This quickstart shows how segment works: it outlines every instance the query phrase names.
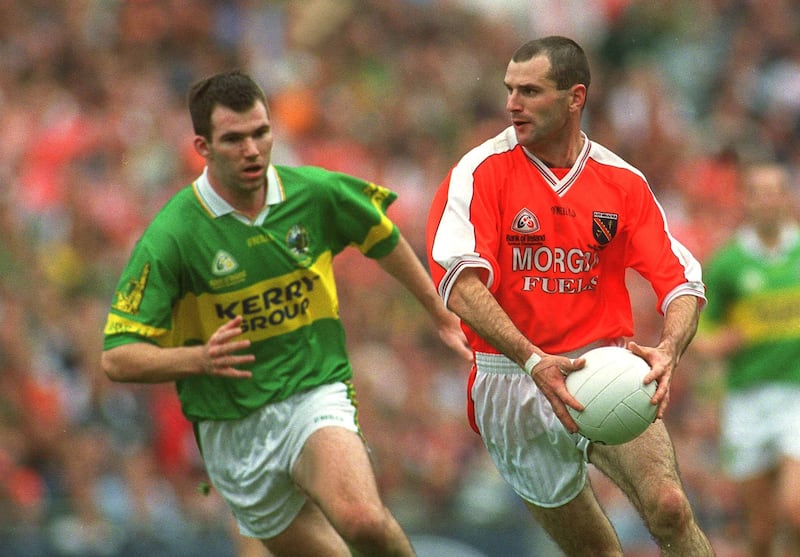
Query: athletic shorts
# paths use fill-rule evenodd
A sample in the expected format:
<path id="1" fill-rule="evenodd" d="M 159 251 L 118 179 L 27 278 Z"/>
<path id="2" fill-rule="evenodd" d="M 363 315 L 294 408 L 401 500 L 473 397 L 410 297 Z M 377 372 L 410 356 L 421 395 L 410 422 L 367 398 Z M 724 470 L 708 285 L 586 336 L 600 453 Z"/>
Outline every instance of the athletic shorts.
<path id="1" fill-rule="evenodd" d="M 237 521 L 240 532 L 245 536 L 266 539 L 276 536 L 288 527 L 301 510 L 307 498 L 293 482 L 291 472 L 306 441 L 313 432 L 326 426 L 338 426 L 359 433 L 351 384 L 347 382 L 326 385 L 295 395 L 284 401 L 266 405 L 241 420 L 203 421 L 198 424 L 198 436 L 207 472 L 212 483 L 229 505 Z"/>
<path id="2" fill-rule="evenodd" d="M 744 480 L 775 467 L 781 458 L 788 456 L 800 461 L 800 386 L 775 383 L 742 391 L 729 392 L 723 403 L 721 415 L 721 464 L 727 475 L 734 480 Z"/>
<path id="3" fill-rule="evenodd" d="M 565 504 L 578 495 L 585 485 L 587 465 L 587 452 L 590 441 L 581 435 L 569 433 L 554 414 L 551 404 L 538 388 L 531 377 L 515 363 L 502 355 L 476 353 L 474 376 L 470 392 L 471 401 L 474 405 L 474 424 L 481 435 L 489 454 L 500 474 L 516 493 L 525 500 L 539 507 L 557 507 Z"/>

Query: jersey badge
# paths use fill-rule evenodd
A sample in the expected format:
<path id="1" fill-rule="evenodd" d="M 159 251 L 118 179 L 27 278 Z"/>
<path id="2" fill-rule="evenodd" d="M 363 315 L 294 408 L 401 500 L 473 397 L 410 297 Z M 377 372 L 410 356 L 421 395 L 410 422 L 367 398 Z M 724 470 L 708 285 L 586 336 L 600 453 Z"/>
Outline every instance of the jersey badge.
<path id="1" fill-rule="evenodd" d="M 593 212 L 592 227 L 592 233 L 594 238 L 600 246 L 608 244 L 615 236 L 617 231 L 618 218 L 618 214 L 597 211 Z"/>
<path id="2" fill-rule="evenodd" d="M 219 250 L 215 256 L 212 265 L 212 273 L 217 276 L 222 276 L 227 275 L 236 270 L 239 266 L 235 259 L 227 252 L 223 250 Z"/>
<path id="3" fill-rule="evenodd" d="M 309 235 L 305 227 L 299 224 L 294 224 L 288 231 L 286 237 L 286 243 L 288 248 L 296 257 L 301 258 L 307 256 L 308 254 L 310 244 Z"/>
<path id="4" fill-rule="evenodd" d="M 511 228 L 515 232 L 522 234 L 529 234 L 537 232 L 540 228 L 540 224 L 538 219 L 535 214 L 526 208 L 522 208 L 514 218 L 514 221 Z"/>

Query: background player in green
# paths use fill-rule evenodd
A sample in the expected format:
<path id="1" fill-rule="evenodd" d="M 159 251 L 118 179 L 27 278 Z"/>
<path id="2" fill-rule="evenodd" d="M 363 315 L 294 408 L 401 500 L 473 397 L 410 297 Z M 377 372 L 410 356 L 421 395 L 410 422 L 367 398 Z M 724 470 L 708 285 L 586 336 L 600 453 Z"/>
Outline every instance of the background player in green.
<path id="1" fill-rule="evenodd" d="M 266 96 L 251 78 L 239 72 L 226 72 L 196 83 L 189 93 L 189 106 L 195 132 L 194 147 L 207 163 L 204 174 L 169 200 L 140 238 L 121 277 L 106 326 L 102 368 L 113 381 L 175 382 L 185 415 L 193 420 L 209 478 L 231 507 L 243 535 L 260 539 L 274 555 L 342 555 L 399 556 L 414 555 L 409 541 L 380 498 L 365 446 L 358 430 L 352 387 L 332 268 L 332 257 L 350 244 L 374 259 L 413 293 L 431 315 L 443 340 L 466 358 L 471 356 L 457 318 L 445 309 L 419 259 L 384 212 L 396 195 L 387 189 L 353 177 L 316 168 L 290 168 L 269 163 L 273 141 Z"/>
<path id="2" fill-rule="evenodd" d="M 743 179 L 747 219 L 733 237 L 712 256 L 706 267 L 706 282 L 710 295 L 695 345 L 700 354 L 724 360 L 727 393 L 722 405 L 720 426 L 721 434 L 722 467 L 737 484 L 747 519 L 752 556 L 800 555 L 800 230 L 791 196 L 790 175 L 786 168 L 774 163 L 757 163 L 744 168 Z M 782 553 L 774 553 L 776 541 L 782 536 L 789 544 Z"/>

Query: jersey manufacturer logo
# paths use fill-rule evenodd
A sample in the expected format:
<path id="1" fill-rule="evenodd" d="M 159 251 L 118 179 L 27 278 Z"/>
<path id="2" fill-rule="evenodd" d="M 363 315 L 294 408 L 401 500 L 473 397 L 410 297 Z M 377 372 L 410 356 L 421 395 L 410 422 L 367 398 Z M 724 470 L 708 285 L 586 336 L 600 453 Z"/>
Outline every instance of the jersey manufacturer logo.
<path id="1" fill-rule="evenodd" d="M 593 212 L 592 227 L 593 238 L 602 246 L 607 244 L 613 239 L 617 232 L 618 214 L 597 211 Z"/>
<path id="2" fill-rule="evenodd" d="M 227 275 L 238 269 L 239 265 L 230 254 L 223 250 L 219 250 L 215 256 L 212 265 L 212 273 L 217 276 L 222 276 Z"/>
<path id="3" fill-rule="evenodd" d="M 538 219 L 535 214 L 526 208 L 522 208 L 517 214 L 511 227 L 513 231 L 522 234 L 529 234 L 537 232 L 540 228 L 540 224 Z"/>

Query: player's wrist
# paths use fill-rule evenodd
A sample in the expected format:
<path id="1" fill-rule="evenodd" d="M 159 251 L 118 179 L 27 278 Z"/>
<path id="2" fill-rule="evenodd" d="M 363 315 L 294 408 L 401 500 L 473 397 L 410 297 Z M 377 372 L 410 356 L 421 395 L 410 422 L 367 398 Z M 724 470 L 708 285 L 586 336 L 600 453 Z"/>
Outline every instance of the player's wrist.
<path id="1" fill-rule="evenodd" d="M 534 368 L 543 358 L 535 352 L 530 355 L 530 356 L 526 361 L 523 367 L 527 374 L 531 375 Z"/>

